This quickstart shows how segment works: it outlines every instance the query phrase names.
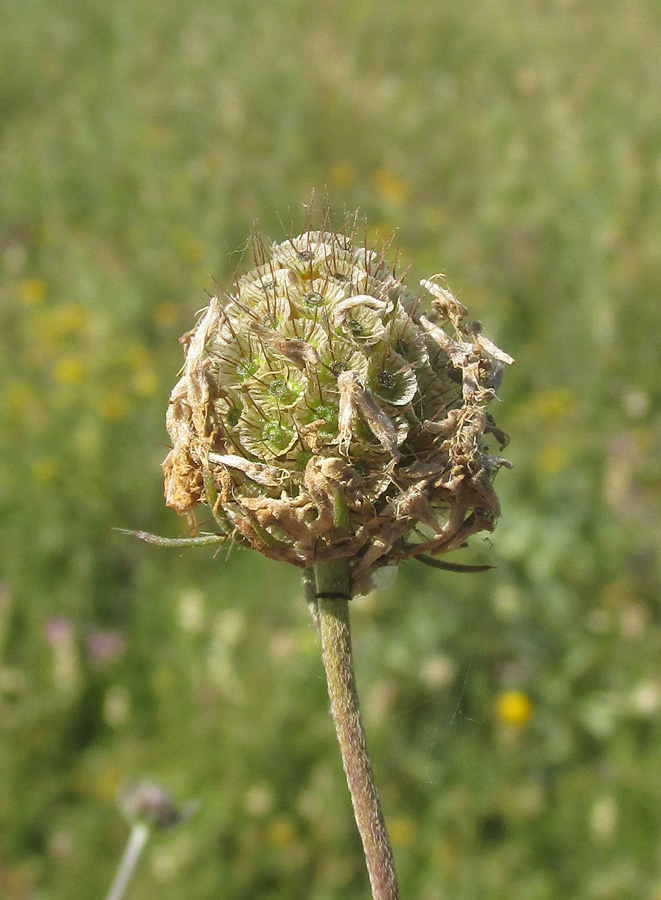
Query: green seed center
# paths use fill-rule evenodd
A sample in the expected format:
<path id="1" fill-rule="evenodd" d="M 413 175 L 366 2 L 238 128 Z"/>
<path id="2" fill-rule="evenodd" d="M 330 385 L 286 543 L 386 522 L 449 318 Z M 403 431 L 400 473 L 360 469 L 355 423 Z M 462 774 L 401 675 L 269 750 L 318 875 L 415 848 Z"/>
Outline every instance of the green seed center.
<path id="1" fill-rule="evenodd" d="M 378 384 L 381 389 L 388 391 L 392 390 L 396 384 L 396 380 L 394 376 L 390 373 L 384 370 L 378 373 L 377 380 Z"/>
<path id="2" fill-rule="evenodd" d="M 276 379 L 268 386 L 268 393 L 273 397 L 277 399 L 284 399 L 289 393 L 289 387 L 284 379 Z"/>
<path id="3" fill-rule="evenodd" d="M 237 363 L 236 371 L 238 376 L 241 381 L 245 381 L 254 375 L 258 367 L 257 361 L 250 359 L 242 359 Z"/>
<path id="4" fill-rule="evenodd" d="M 279 423 L 271 421 L 265 424 L 262 431 L 262 437 L 269 450 L 275 452 L 283 451 L 289 445 L 291 433 Z"/>
<path id="5" fill-rule="evenodd" d="M 226 421 L 227 425 L 231 427 L 235 427 L 238 423 L 240 418 L 241 413 L 240 409 L 236 408 L 231 408 L 227 413 L 226 417 Z"/>

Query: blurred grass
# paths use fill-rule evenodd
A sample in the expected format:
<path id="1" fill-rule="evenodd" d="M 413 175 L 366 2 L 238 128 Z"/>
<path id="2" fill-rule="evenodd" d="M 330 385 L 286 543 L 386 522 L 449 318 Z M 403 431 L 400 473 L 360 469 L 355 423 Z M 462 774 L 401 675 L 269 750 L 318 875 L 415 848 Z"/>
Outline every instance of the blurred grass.
<path id="1" fill-rule="evenodd" d="M 498 476 L 504 516 L 490 542 L 477 542 L 467 557 L 499 564 L 491 574 L 464 578 L 406 565 L 392 591 L 354 603 L 355 642 L 366 720 L 405 897 L 507 900 L 657 900 L 661 899 L 660 775 L 661 627 L 659 622 L 661 235 L 661 9 L 654 0 L 442 3 L 239 3 L 70 0 L 4 0 L 0 33 L 0 503 L 4 524 L 0 564 L 0 896 L 14 900 L 104 896 L 128 832 L 113 804 L 118 784 L 149 774 L 183 800 L 200 799 L 196 818 L 155 840 L 131 890 L 131 898 L 359 898 L 368 890 L 327 709 L 319 652 L 294 573 L 240 552 L 214 557 L 212 547 L 183 553 L 144 546 L 112 531 L 117 526 L 177 535 L 185 529 L 163 505 L 159 464 L 165 453 L 164 409 L 182 357 L 177 341 L 210 291 L 248 258 L 247 239 L 254 219 L 269 238 L 304 224 L 303 203 L 326 187 L 337 213 L 361 207 L 375 236 L 395 229 L 411 281 L 440 270 L 490 336 L 518 359 L 503 386 L 499 423 L 511 433 L 514 470 Z"/>

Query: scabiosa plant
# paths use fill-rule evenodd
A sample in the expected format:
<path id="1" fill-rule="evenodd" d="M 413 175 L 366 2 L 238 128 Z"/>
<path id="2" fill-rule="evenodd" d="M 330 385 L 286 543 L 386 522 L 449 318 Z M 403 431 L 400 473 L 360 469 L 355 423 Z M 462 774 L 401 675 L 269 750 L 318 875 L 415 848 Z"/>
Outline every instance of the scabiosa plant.
<path id="1" fill-rule="evenodd" d="M 186 361 L 169 403 L 166 422 L 173 446 L 164 462 L 166 503 L 193 522 L 197 507 L 208 507 L 217 525 L 218 534 L 170 542 L 179 544 L 229 539 L 304 569 L 305 590 L 320 632 L 332 710 L 375 899 L 392 900 L 399 895 L 393 861 L 364 738 L 353 673 L 348 613 L 348 599 L 371 588 L 376 571 L 411 557 L 438 564 L 435 556 L 462 547 L 473 533 L 492 530 L 500 512 L 493 477 L 508 462 L 488 449 L 489 438 L 502 447 L 508 441 L 488 411 L 511 357 L 497 348 L 435 275 L 421 282 L 421 291 L 412 291 L 389 263 L 386 255 L 356 240 L 355 219 L 342 232 L 310 230 L 267 249 L 259 239 L 254 240 L 255 266 L 221 296 L 212 298 L 193 329 L 182 338 Z"/>
<path id="2" fill-rule="evenodd" d="M 256 268 L 238 279 L 226 296 L 212 298 L 194 329 L 182 338 L 186 356 L 182 376 L 172 392 L 166 420 L 173 446 L 164 463 L 166 503 L 181 513 L 189 514 L 202 503 L 211 509 L 222 532 L 271 557 L 305 568 L 345 559 L 350 576 L 349 594 L 367 589 L 376 569 L 415 556 L 447 552 L 463 545 L 472 533 L 492 529 L 500 511 L 492 479 L 505 460 L 486 451 L 487 435 L 504 445 L 506 439 L 487 410 L 511 358 L 497 348 L 467 316 L 467 311 L 434 277 L 421 283 L 430 305 L 398 279 L 383 254 L 356 244 L 352 233 L 308 232 L 267 249 L 256 240 Z"/>
<path id="3" fill-rule="evenodd" d="M 121 811 L 132 826 L 130 836 L 106 900 L 123 900 L 127 887 L 144 848 L 153 830 L 169 828 L 186 820 L 196 809 L 196 803 L 189 804 L 182 810 L 177 809 L 168 795 L 159 785 L 149 782 L 142 782 L 135 785 L 126 787 L 119 793 L 118 800 Z"/>

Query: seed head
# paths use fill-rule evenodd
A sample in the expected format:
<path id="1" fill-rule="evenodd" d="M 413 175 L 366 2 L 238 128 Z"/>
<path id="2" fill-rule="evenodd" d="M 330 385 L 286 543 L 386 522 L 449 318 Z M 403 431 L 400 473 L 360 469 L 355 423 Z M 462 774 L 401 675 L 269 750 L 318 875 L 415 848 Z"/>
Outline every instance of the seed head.
<path id="1" fill-rule="evenodd" d="M 472 533 L 493 529 L 500 510 L 492 482 L 498 469 L 509 462 L 487 451 L 489 435 L 503 447 L 508 440 L 486 409 L 500 386 L 505 365 L 514 361 L 483 335 L 479 323 L 469 322 L 466 310 L 434 276 L 421 282 L 421 293 L 411 292 L 380 252 L 356 244 L 352 230 L 339 233 L 310 231 L 267 249 L 255 241 L 256 268 L 238 279 L 232 292 L 211 299 L 194 329 L 182 337 L 186 363 L 170 398 L 166 424 L 174 446 L 164 461 L 166 503 L 184 515 L 206 504 L 225 533 L 271 557 L 303 567 L 338 557 L 350 558 L 355 591 L 367 589 L 375 569 L 420 554 L 437 554 L 461 547 Z"/>

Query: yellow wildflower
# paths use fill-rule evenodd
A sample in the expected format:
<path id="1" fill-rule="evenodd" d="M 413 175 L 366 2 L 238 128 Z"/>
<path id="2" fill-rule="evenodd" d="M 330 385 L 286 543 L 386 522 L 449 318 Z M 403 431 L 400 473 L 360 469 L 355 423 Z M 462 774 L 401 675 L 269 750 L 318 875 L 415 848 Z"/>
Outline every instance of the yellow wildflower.
<path id="1" fill-rule="evenodd" d="M 40 279 L 34 278 L 21 281 L 20 288 L 20 294 L 24 303 L 28 305 L 36 305 L 43 301 L 45 294 L 45 285 Z"/>
<path id="2" fill-rule="evenodd" d="M 496 714 L 498 719 L 505 724 L 519 727 L 524 725 L 530 717 L 532 710 L 532 705 L 530 699 L 524 692 L 516 690 L 510 690 L 500 694 L 496 702 Z"/>
<path id="3" fill-rule="evenodd" d="M 62 384 L 78 384 L 82 382 L 86 372 L 86 366 L 83 360 L 78 357 L 70 356 L 60 358 L 56 363 L 54 370 L 55 379 Z"/>

